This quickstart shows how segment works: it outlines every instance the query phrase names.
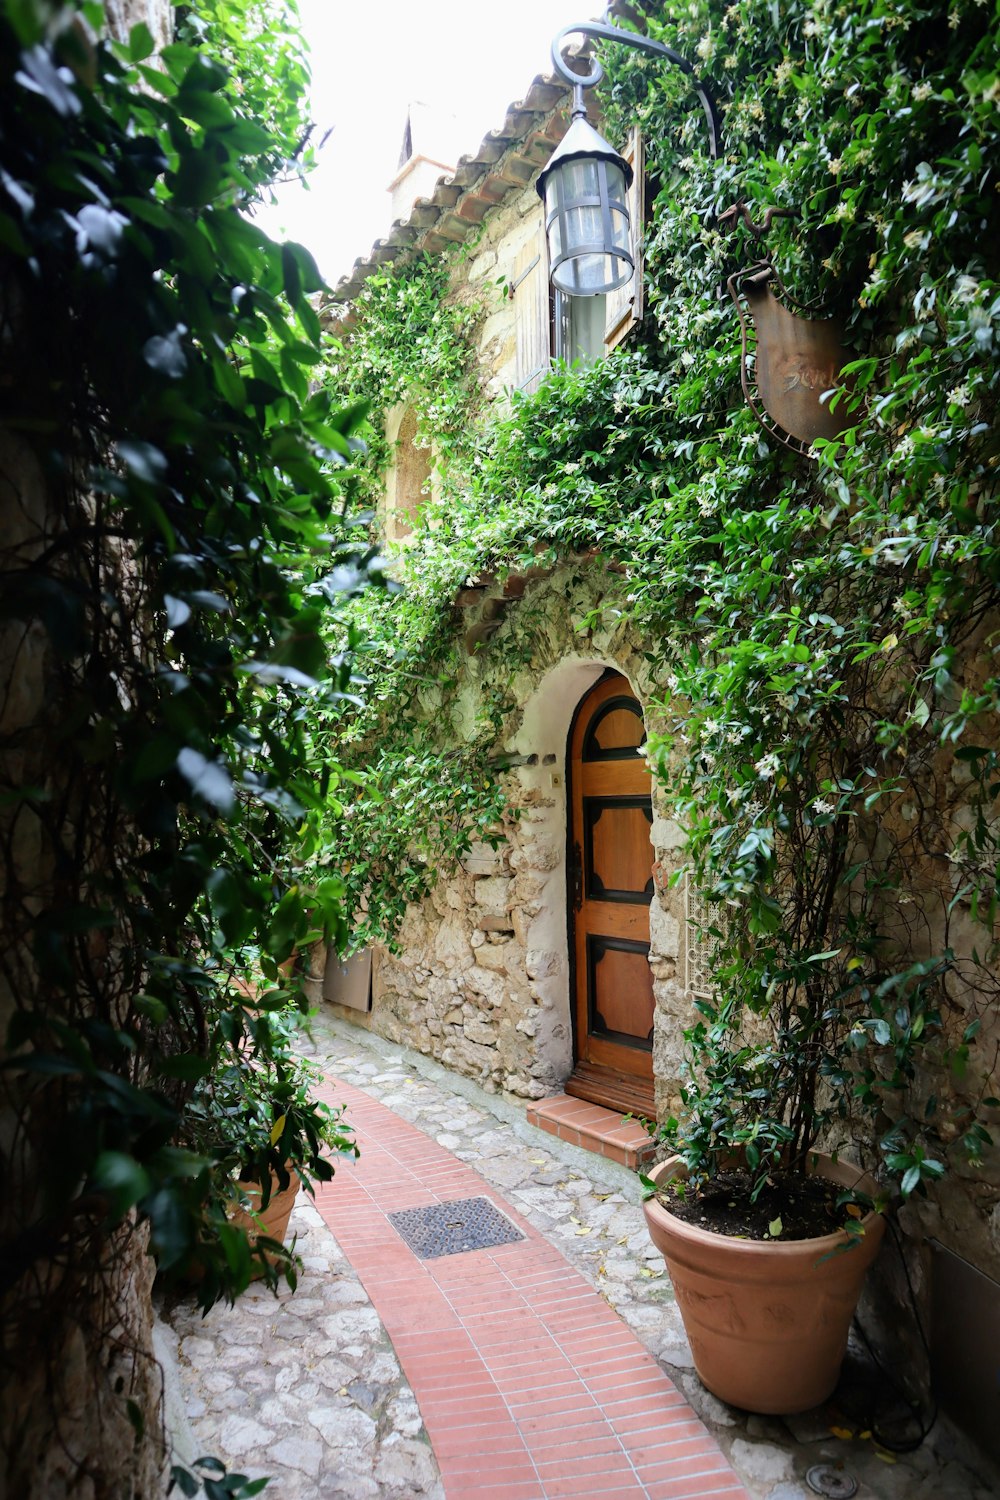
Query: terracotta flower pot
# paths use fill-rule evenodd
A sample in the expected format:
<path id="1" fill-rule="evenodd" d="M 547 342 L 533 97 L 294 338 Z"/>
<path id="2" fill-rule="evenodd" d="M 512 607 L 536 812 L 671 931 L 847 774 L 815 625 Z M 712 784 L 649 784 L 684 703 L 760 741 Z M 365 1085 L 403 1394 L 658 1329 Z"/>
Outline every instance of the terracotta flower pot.
<path id="1" fill-rule="evenodd" d="M 272 1178 L 272 1194 L 266 1208 L 261 1211 L 258 1207 L 261 1195 L 260 1184 L 240 1180 L 239 1187 L 249 1200 L 253 1212 L 240 1208 L 231 1213 L 231 1222 L 247 1232 L 251 1244 L 255 1243 L 258 1236 L 262 1235 L 283 1243 L 287 1232 L 290 1218 L 300 1184 L 300 1179 L 295 1171 L 291 1169 L 289 1186 L 281 1191 L 273 1191 L 277 1178 Z M 255 1276 L 261 1275 L 262 1271 L 256 1271 Z"/>
<path id="2" fill-rule="evenodd" d="M 783 1242 L 742 1239 L 715 1233 L 677 1218 L 653 1197 L 643 1204 L 651 1237 L 665 1259 L 700 1380 L 710 1391 L 731 1405 L 757 1413 L 786 1415 L 807 1410 L 826 1400 L 836 1386 L 852 1319 L 866 1270 L 876 1256 L 884 1231 L 884 1219 L 872 1211 L 861 1221 L 865 1235 L 847 1250 L 848 1236 L 842 1231 L 814 1239 Z M 875 1182 L 855 1168 L 820 1155 L 815 1171 L 841 1185 L 874 1194 Z M 672 1158 L 650 1171 L 651 1180 L 661 1184 L 685 1172 L 678 1158 Z"/>

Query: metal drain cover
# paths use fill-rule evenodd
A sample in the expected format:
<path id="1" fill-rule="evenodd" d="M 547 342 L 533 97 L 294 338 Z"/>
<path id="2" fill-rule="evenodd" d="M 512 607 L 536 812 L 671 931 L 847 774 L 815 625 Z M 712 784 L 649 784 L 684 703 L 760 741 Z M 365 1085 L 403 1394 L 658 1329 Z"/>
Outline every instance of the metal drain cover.
<path id="1" fill-rule="evenodd" d="M 524 1236 L 514 1226 L 488 1199 L 480 1197 L 390 1213 L 388 1217 L 393 1226 L 414 1252 L 421 1258 L 431 1258 L 508 1244 L 523 1240 Z"/>
<path id="2" fill-rule="evenodd" d="M 857 1493 L 858 1483 L 848 1472 L 825 1464 L 812 1466 L 806 1473 L 806 1482 L 814 1492 L 831 1500 L 848 1500 Z"/>

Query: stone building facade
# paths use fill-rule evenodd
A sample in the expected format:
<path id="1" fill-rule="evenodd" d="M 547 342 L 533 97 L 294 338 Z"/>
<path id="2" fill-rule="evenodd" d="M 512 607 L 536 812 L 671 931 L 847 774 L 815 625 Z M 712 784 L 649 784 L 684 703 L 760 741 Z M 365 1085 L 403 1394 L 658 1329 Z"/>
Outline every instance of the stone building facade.
<path id="1" fill-rule="evenodd" d="M 617 674 L 647 720 L 663 687 L 652 680 L 642 641 L 611 607 L 601 625 L 602 604 L 620 582 L 599 558 L 574 557 L 553 568 L 461 591 L 457 600 L 468 659 L 457 718 L 472 725 L 489 686 L 501 680 L 516 704 L 494 753 L 504 772 L 509 811 L 498 850 L 480 847 L 418 907 L 411 907 L 399 936 L 399 953 L 372 953 L 370 992 L 330 958 L 324 994 L 346 1016 L 395 1041 L 406 1042 L 494 1090 L 532 1101 L 560 1092 L 582 1061 L 574 1010 L 588 981 L 575 962 L 571 888 L 576 877 L 570 804 L 569 736 L 576 712 L 589 691 L 608 674 Z M 556 78 L 537 77 L 500 126 L 409 210 L 335 291 L 338 302 L 349 304 L 374 268 L 417 247 L 432 254 L 464 242 L 451 282 L 454 301 L 484 305 L 475 353 L 480 383 L 489 404 L 505 403 L 511 390 L 535 390 L 554 356 L 598 360 L 637 324 L 642 310 L 641 257 L 634 281 L 608 298 L 552 301 L 538 175 L 567 127 L 569 93 Z M 670 880 L 679 866 L 680 831 L 657 807 L 653 786 L 642 881 L 648 883 L 637 941 L 648 948 L 638 1094 L 584 1085 L 592 1100 L 650 1116 L 676 1103 L 683 1030 L 692 1015 L 687 970 L 699 957 L 687 951 L 695 929 L 685 921 L 685 887 Z M 389 542 L 405 540 L 421 498 L 435 484 L 428 455 L 405 439 L 413 429 L 410 411 L 403 405 L 389 413 L 385 428 L 391 455 L 379 522 Z M 630 206 L 635 223 L 643 220 L 642 142 L 636 132 L 622 147 L 636 169 Z M 633 1061 L 631 1041 L 616 1057 L 627 1074 Z M 524 663 L 510 681 L 511 661 Z"/>
<path id="2" fill-rule="evenodd" d="M 373 953 L 370 986 L 345 991 L 342 966 L 330 959 L 318 990 L 346 1019 L 425 1053 L 492 1090 L 532 1102 L 574 1086 L 581 1073 L 581 950 L 574 946 L 574 839 L 571 741 L 575 717 L 589 692 L 612 672 L 638 704 L 649 730 L 664 695 L 633 626 L 614 607 L 616 581 L 600 558 L 574 557 L 504 583 L 483 578 L 457 598 L 468 654 L 460 701 L 470 726 L 494 674 L 516 672 L 507 684 L 515 704 L 496 747 L 511 810 L 499 849 L 479 847 L 418 906 L 410 908 L 399 937 L 399 953 Z M 565 127 L 565 101 L 553 79 L 537 79 L 500 128 L 422 199 L 340 286 L 337 296 L 349 303 L 371 271 L 416 246 L 432 253 L 468 240 L 452 285 L 454 299 L 470 299 L 499 283 L 508 293 L 491 299 L 476 348 L 482 381 L 490 399 L 501 403 L 512 388 L 533 389 L 548 363 L 560 316 L 550 305 L 541 206 L 534 180 Z M 907 1267 L 925 1314 L 949 1320 L 972 1306 L 1000 1330 L 1000 1190 L 996 1150 L 987 1149 L 982 1166 L 959 1168 L 929 1199 L 914 1199 L 902 1212 Z M 647 1113 L 664 1118 L 677 1103 L 685 1027 L 692 1023 L 708 957 L 699 913 L 679 875 L 681 836 L 653 787 L 646 856 L 651 878 L 646 932 L 652 1019 L 649 1043 L 652 1078 Z M 641 315 L 641 281 L 593 327 L 576 329 L 560 352 L 599 358 Z M 883 1256 L 881 1308 L 904 1307 L 909 1298 L 901 1259 Z M 624 1097 L 613 1085 L 603 1094 L 590 1075 L 582 1096 L 621 1109 Z M 1000 1028 L 992 1011 L 985 1017 L 983 1057 L 1000 1055 Z M 929 930 L 902 938 L 931 953 L 942 933 Z M 942 1071 L 923 1081 L 924 1094 L 957 1086 Z M 943 911 L 953 891 L 939 871 L 920 873 L 941 890 Z M 390 482 L 385 521 L 392 538 L 399 501 Z M 975 642 L 969 645 L 964 674 L 971 685 L 979 669 Z M 956 1355 L 950 1352 L 943 1377 L 954 1380 Z M 976 1358 L 970 1341 L 959 1360 Z"/>
<path id="3" fill-rule="evenodd" d="M 391 1039 L 411 1045 L 493 1090 L 532 1101 L 560 1091 L 574 1068 L 568 903 L 569 874 L 567 747 L 574 713 L 589 689 L 608 672 L 619 673 L 640 704 L 651 704 L 655 691 L 639 640 L 617 624 L 584 630 L 583 623 L 602 602 L 601 568 L 587 559 L 560 566 L 547 578 L 533 583 L 522 606 L 507 610 L 498 627 L 512 651 L 471 655 L 463 692 L 465 716 L 474 723 L 477 705 L 493 671 L 505 671 L 520 635 L 530 634 L 530 659 L 509 685 L 518 706 L 498 747 L 509 811 L 499 848 L 476 845 L 456 875 L 443 879 L 422 906 L 411 907 L 399 936 L 400 952 L 374 954 L 370 1012 L 343 1009 L 341 1013 Z M 648 860 L 657 875 L 649 908 L 649 958 L 655 1004 L 653 1067 L 663 1110 L 674 1098 L 680 1063 L 681 1030 L 691 1009 L 686 984 L 684 888 L 668 881 L 678 866 L 679 829 L 658 812 L 651 822 Z M 473 634 L 500 594 L 486 589 L 481 602 L 468 608 L 468 631 Z"/>

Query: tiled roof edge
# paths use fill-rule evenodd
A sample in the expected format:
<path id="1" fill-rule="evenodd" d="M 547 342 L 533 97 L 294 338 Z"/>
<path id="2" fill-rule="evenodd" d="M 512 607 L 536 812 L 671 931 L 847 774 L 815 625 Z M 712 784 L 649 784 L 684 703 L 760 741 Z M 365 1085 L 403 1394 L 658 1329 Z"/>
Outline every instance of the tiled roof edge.
<path id="1" fill-rule="evenodd" d="M 513 191 L 526 187 L 555 147 L 562 132 L 553 134 L 549 126 L 550 118 L 561 104 L 568 102 L 571 90 L 553 75 L 536 75 L 523 99 L 509 105 L 503 124 L 487 133 L 474 154 L 462 155 L 454 171 L 439 177 L 430 196 L 416 199 L 407 217 L 393 222 L 385 238 L 376 240 L 369 254 L 356 260 L 351 271 L 338 282 L 326 307 L 351 303 L 371 274 L 380 266 L 423 249 L 439 251 L 447 244 L 462 242 L 492 208 Z"/>

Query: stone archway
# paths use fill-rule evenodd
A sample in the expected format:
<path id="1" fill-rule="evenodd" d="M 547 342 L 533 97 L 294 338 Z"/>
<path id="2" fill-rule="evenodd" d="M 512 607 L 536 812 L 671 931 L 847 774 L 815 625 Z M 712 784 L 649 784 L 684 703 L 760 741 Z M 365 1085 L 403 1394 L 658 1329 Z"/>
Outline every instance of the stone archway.
<path id="1" fill-rule="evenodd" d="M 571 726 L 581 701 L 609 669 L 620 673 L 619 664 L 594 658 L 567 657 L 544 675 L 524 704 L 520 725 L 508 749 L 532 763 L 521 772 L 523 791 L 520 842 L 539 874 L 533 902 L 535 912 L 522 937 L 527 975 L 540 1007 L 551 1019 L 539 1032 L 538 1043 L 553 1078 L 563 1084 L 574 1070 L 570 940 L 567 905 L 568 862 L 567 857 L 567 750 Z"/>

